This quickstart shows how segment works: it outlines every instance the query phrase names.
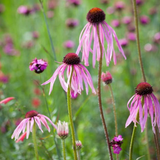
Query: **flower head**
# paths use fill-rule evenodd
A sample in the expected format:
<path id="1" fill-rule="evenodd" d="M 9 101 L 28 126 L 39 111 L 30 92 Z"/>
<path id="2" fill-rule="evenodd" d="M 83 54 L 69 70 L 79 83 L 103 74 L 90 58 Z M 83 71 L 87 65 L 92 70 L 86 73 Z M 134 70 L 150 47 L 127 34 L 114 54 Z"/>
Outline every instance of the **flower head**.
<path id="1" fill-rule="evenodd" d="M 59 75 L 59 79 L 62 87 L 67 93 L 70 77 L 72 72 L 71 88 L 74 92 L 74 95 L 78 94 L 77 93 L 81 94 L 81 92 L 83 89 L 83 80 L 85 85 L 87 95 L 88 93 L 88 83 L 91 88 L 93 93 L 96 93 L 93 85 L 91 76 L 88 70 L 81 64 L 80 63 L 80 59 L 77 54 L 73 53 L 69 53 L 64 57 L 62 65 L 59 66 L 56 70 L 51 78 L 47 81 L 42 84 L 42 85 L 46 85 L 46 84 L 50 83 L 50 89 L 49 94 L 51 93 L 53 86 L 54 83 L 58 75 Z M 64 77 L 64 72 L 67 68 L 67 83 Z"/>
<path id="2" fill-rule="evenodd" d="M 48 63 L 42 59 L 38 59 L 37 58 L 33 59 L 29 66 L 30 70 L 33 71 L 34 69 L 35 73 L 41 73 L 45 70 L 48 65 Z"/>
<path id="3" fill-rule="evenodd" d="M 17 11 L 19 14 L 28 15 L 32 12 L 31 11 L 27 6 L 19 6 L 19 9 L 18 7 Z"/>
<path id="4" fill-rule="evenodd" d="M 116 138 L 116 136 L 111 140 L 110 144 L 113 148 L 113 152 L 116 154 L 119 154 L 122 149 L 121 148 L 121 144 L 123 143 L 123 139 L 121 135 L 118 135 Z"/>
<path id="5" fill-rule="evenodd" d="M 57 130 L 57 132 L 58 136 L 62 139 L 66 139 L 68 136 L 69 131 L 68 124 L 69 123 L 63 122 L 62 124 L 60 120 L 58 123 Z"/>
<path id="6" fill-rule="evenodd" d="M 79 150 L 82 148 L 82 144 L 81 141 L 76 141 L 76 149 Z"/>
<path id="7" fill-rule="evenodd" d="M 149 83 L 145 82 L 140 82 L 142 83 L 138 84 L 135 90 L 136 93 L 130 99 L 127 104 L 127 106 L 130 112 L 130 114 L 126 122 L 125 127 L 126 127 L 133 121 L 136 127 L 137 120 L 136 119 L 138 113 L 139 115 L 139 121 L 141 128 L 141 132 L 143 132 L 145 127 L 148 115 L 150 115 L 151 119 L 152 127 L 153 132 L 155 133 L 155 126 L 157 125 L 160 132 L 160 105 L 157 99 L 153 93 L 152 94 L 153 90 L 152 87 Z M 130 108 L 129 106 L 130 104 Z"/>
<path id="8" fill-rule="evenodd" d="M 11 137 L 12 139 L 15 138 L 15 140 L 23 138 L 25 135 L 28 140 L 28 138 L 31 131 L 32 133 L 32 129 L 35 122 L 36 123 L 39 129 L 43 132 L 41 125 L 41 123 L 46 127 L 49 132 L 50 132 L 50 129 L 48 125 L 46 120 L 48 120 L 55 129 L 57 129 L 57 126 L 54 124 L 53 123 L 49 118 L 44 115 L 40 114 L 36 111 L 34 110 L 30 110 L 32 111 L 27 112 L 25 116 L 25 119 L 23 119 L 14 131 L 14 132 Z M 21 138 L 21 135 L 19 138 L 19 136 L 21 132 L 23 133 Z M 26 136 L 25 134 L 26 131 Z"/>
<path id="9" fill-rule="evenodd" d="M 112 74 L 111 76 L 110 72 L 107 71 L 106 73 L 102 72 L 101 78 L 103 82 L 105 82 L 108 86 L 108 84 L 112 83 Z"/>
<path id="10" fill-rule="evenodd" d="M 95 67 L 96 60 L 96 58 L 98 62 L 100 59 L 100 46 L 98 37 L 97 28 L 99 28 L 100 41 L 102 46 L 103 53 L 102 57 L 103 56 L 105 55 L 106 59 L 106 63 L 108 67 L 112 57 L 112 52 L 113 54 L 114 64 L 116 64 L 116 57 L 113 45 L 113 37 L 114 37 L 117 43 L 118 48 L 126 60 L 126 58 L 122 48 L 118 40 L 117 36 L 115 32 L 105 21 L 105 13 L 99 8 L 93 8 L 88 12 L 87 17 L 88 22 L 83 29 L 80 34 L 79 41 L 79 45 L 77 49 L 76 54 L 80 54 L 79 53 L 82 47 L 82 62 L 83 60 L 86 66 L 88 66 L 89 65 L 88 60 L 90 51 L 91 52 L 93 57 L 93 67 Z M 104 40 L 108 41 L 107 42 L 107 52 L 104 45 Z M 92 47 L 92 40 L 93 42 L 93 50 Z"/>

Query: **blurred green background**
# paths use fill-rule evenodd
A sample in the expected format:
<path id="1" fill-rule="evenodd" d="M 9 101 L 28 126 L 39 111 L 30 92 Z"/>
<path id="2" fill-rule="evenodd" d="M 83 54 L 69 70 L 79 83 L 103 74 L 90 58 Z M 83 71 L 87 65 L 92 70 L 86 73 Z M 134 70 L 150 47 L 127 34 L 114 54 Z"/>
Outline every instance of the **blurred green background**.
<path id="1" fill-rule="evenodd" d="M 10 138 L 16 126 L 17 121 L 23 119 L 27 111 L 34 110 L 49 117 L 49 112 L 53 121 L 55 124 L 59 120 L 69 122 L 68 116 L 66 96 L 58 80 L 56 80 L 51 94 L 49 97 L 49 84 L 41 88 L 41 84 L 50 78 L 59 64 L 55 62 L 54 55 L 52 50 L 44 16 L 39 1 L 27 0 L 28 1 L 20 0 L 1 0 L 0 3 L 0 101 L 7 97 L 15 97 L 15 99 L 6 105 L 1 105 L 0 110 L 0 124 L 1 128 L 0 135 L 0 160 L 25 160 L 34 159 L 33 145 L 31 136 L 22 142 L 16 143 Z M 128 159 L 129 146 L 133 124 L 125 129 L 125 123 L 129 115 L 127 107 L 127 102 L 134 93 L 135 87 L 142 81 L 142 77 L 138 60 L 138 55 L 136 42 L 128 39 L 128 33 L 134 26 L 134 21 L 132 20 L 129 26 L 123 23 L 123 18 L 126 16 L 133 18 L 132 5 L 131 1 L 123 0 L 125 7 L 120 11 L 116 10 L 115 5 L 118 1 L 107 1 L 103 3 L 99 0 L 91 0 L 93 1 L 82 0 L 79 6 L 75 6 L 64 0 L 45 0 L 43 3 L 45 13 L 58 62 L 62 62 L 64 56 L 70 52 L 76 52 L 80 33 L 87 21 L 86 16 L 89 10 L 94 7 L 100 7 L 106 14 L 106 22 L 113 27 L 116 32 L 119 39 L 126 38 L 128 45 L 124 47 L 127 59 L 126 61 L 118 51 L 116 45 L 115 46 L 117 57 L 117 66 L 111 62 L 108 68 L 103 60 L 103 72 L 109 71 L 113 77 L 113 81 L 112 85 L 116 104 L 116 108 L 118 123 L 118 133 L 123 136 L 122 150 L 119 156 L 120 160 Z M 90 90 L 89 95 L 86 95 L 85 90 L 76 99 L 72 100 L 73 115 L 75 116 L 74 121 L 76 133 L 76 139 L 81 141 L 83 145 L 80 153 L 82 160 L 101 160 L 108 159 L 108 151 L 99 112 L 97 96 L 93 95 Z M 149 19 L 148 24 L 139 24 L 142 56 L 147 81 L 153 86 L 154 92 L 158 99 L 160 99 L 160 46 L 159 48 L 160 40 L 155 42 L 154 35 L 160 31 L 160 4 L 159 0 L 148 1 L 144 0 L 142 5 L 138 6 L 138 16 L 146 15 Z M 45 160 L 56 159 L 62 159 L 61 142 L 55 131 L 49 133 L 44 128 L 44 133 L 38 132 L 38 146 L 40 159 Z M 110 92 L 108 87 L 102 84 L 102 99 L 106 122 L 111 140 L 114 136 L 114 117 Z M 141 133 L 139 124 L 138 125 L 134 144 L 133 159 L 143 156 L 141 159 L 146 160 L 146 147 L 145 132 Z M 29 65 L 35 57 L 38 59 L 43 59 L 47 61 L 49 65 L 43 73 L 37 74 L 29 70 Z M 148 133 L 150 152 L 153 160 L 156 160 L 153 134 L 150 122 L 148 118 Z M 90 64 L 87 68 L 90 72 L 92 76 L 95 89 L 97 86 L 98 62 L 95 68 L 92 67 L 92 60 L 90 56 Z M 67 159 L 73 159 L 71 139 L 71 134 L 66 140 L 66 149 Z M 20 14 L 16 11 L 20 5 L 26 6 L 33 10 L 33 13 L 26 15 Z M 12 41 L 13 49 L 12 53 L 5 53 L 4 48 L 7 42 L 7 38 Z M 66 22 L 69 17 L 78 21 L 78 25 L 73 27 L 67 26 Z M 73 48 L 69 49 L 64 47 L 64 42 L 71 39 L 75 44 Z M 111 22 L 116 19 L 121 23 L 118 27 L 114 27 Z M 32 37 L 35 30 L 38 35 L 38 38 Z M 49 111 L 47 109 L 48 104 Z"/>

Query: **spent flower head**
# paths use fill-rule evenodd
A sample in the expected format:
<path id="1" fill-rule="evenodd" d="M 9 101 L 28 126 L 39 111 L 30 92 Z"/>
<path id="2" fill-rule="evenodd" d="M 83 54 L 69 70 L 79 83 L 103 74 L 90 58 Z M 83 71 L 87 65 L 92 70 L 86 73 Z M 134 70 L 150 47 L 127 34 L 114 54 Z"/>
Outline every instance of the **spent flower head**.
<path id="1" fill-rule="evenodd" d="M 71 90 L 75 91 L 74 92 L 74 95 L 78 94 L 77 93 L 81 94 L 81 91 L 84 89 L 83 84 L 83 80 L 85 85 L 87 95 L 88 93 L 88 84 L 91 88 L 93 93 L 97 93 L 96 92 L 94 88 L 91 76 L 88 70 L 81 64 L 80 63 L 80 59 L 78 55 L 74 53 L 69 53 L 64 57 L 63 62 L 56 70 L 51 78 L 47 81 L 42 84 L 42 85 L 46 85 L 46 84 L 50 83 L 50 89 L 49 94 L 50 94 L 53 88 L 53 85 L 58 75 L 59 75 L 59 79 L 62 87 L 67 93 L 71 74 L 72 74 L 71 86 Z M 67 81 L 65 80 L 64 75 L 65 70 L 67 70 Z"/>
<path id="2" fill-rule="evenodd" d="M 123 139 L 121 135 L 116 136 L 118 137 L 115 136 L 112 140 L 111 139 L 110 146 L 113 147 L 113 153 L 115 154 L 119 154 L 122 149 L 121 148 L 121 144 L 123 143 Z"/>
<path id="3" fill-rule="evenodd" d="M 42 59 L 38 59 L 36 58 L 34 59 L 33 59 L 29 66 L 29 68 L 31 71 L 35 71 L 35 73 L 39 73 L 37 74 L 41 73 L 47 68 L 48 64 L 47 62 Z"/>
<path id="4" fill-rule="evenodd" d="M 141 128 L 141 132 L 143 132 L 146 124 L 148 115 L 149 115 L 151 119 L 152 129 L 155 134 L 155 126 L 157 125 L 159 129 L 159 133 L 160 131 L 160 105 L 157 98 L 155 96 L 152 92 L 153 92 L 152 86 L 148 83 L 146 82 L 142 82 L 138 84 L 135 90 L 136 93 L 131 97 L 127 104 L 127 106 L 129 110 L 130 114 L 126 122 L 125 127 L 126 127 L 133 121 L 136 127 L 136 123 L 138 123 L 136 118 L 138 113 L 139 117 L 139 121 Z"/>
<path id="5" fill-rule="evenodd" d="M 23 119 L 14 131 L 11 137 L 13 139 L 14 137 L 16 141 L 18 138 L 18 141 L 24 138 L 24 134 L 28 140 L 28 138 L 31 131 L 32 133 L 32 129 L 35 122 L 36 123 L 38 127 L 41 131 L 42 132 L 43 132 L 42 128 L 41 123 L 46 127 L 49 132 L 50 132 L 50 127 L 48 125 L 46 120 L 48 120 L 55 129 L 57 129 L 57 126 L 54 124 L 53 123 L 49 118 L 44 115 L 40 114 L 36 111 L 34 110 L 30 110 L 32 111 L 27 112 L 25 116 L 25 119 Z M 23 133 L 22 136 L 19 136 L 21 132 Z M 26 136 L 25 134 L 26 131 Z"/>
<path id="6" fill-rule="evenodd" d="M 112 83 L 112 74 L 111 76 L 110 72 L 106 71 L 106 73 L 102 72 L 101 77 L 102 81 L 106 83 L 107 85 L 111 83 Z"/>
<path id="7" fill-rule="evenodd" d="M 116 65 L 116 57 L 113 45 L 113 36 L 117 44 L 119 50 L 122 54 L 125 59 L 126 59 L 125 55 L 121 46 L 118 40 L 117 36 L 115 32 L 105 21 L 105 13 L 99 8 L 93 8 L 88 12 L 87 16 L 87 20 L 88 22 L 83 29 L 80 34 L 79 39 L 79 45 L 77 49 L 76 54 L 79 54 L 80 50 L 82 51 L 82 61 L 84 61 L 84 63 L 87 67 L 89 65 L 88 58 L 89 60 L 89 55 L 90 51 L 92 53 L 93 61 L 93 67 L 95 67 L 96 60 L 99 61 L 100 59 L 100 47 L 98 35 L 100 36 L 100 41 L 102 46 L 103 56 L 105 55 L 106 59 L 106 62 L 107 66 L 108 66 L 111 60 L 113 54 L 114 65 L 115 63 Z M 105 39 L 107 42 L 107 51 L 105 48 L 105 44 L 104 46 Z M 92 46 L 92 40 L 93 42 L 93 49 Z M 98 32 L 96 31 L 99 30 Z"/>

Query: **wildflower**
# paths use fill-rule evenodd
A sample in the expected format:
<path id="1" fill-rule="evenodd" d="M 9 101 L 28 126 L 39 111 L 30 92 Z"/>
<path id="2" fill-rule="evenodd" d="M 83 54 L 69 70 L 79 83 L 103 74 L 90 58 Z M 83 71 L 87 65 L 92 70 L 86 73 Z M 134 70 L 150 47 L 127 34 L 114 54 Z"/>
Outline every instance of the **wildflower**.
<path id="1" fill-rule="evenodd" d="M 115 9 L 119 11 L 120 11 L 125 8 L 125 3 L 123 1 L 119 1 L 115 3 Z"/>
<path id="2" fill-rule="evenodd" d="M 78 94 L 77 93 L 81 94 L 81 92 L 83 89 L 83 81 L 84 81 L 87 95 L 88 93 L 88 83 L 91 88 L 93 93 L 96 93 L 93 85 L 91 76 L 88 70 L 81 64 L 80 63 L 80 59 L 77 54 L 73 53 L 69 53 L 64 57 L 63 62 L 56 70 L 53 75 L 49 80 L 42 84 L 42 85 L 46 85 L 46 84 L 50 83 L 50 89 L 49 94 L 51 93 L 53 86 L 54 83 L 58 75 L 59 75 L 59 79 L 62 87 L 67 93 L 70 77 L 73 70 L 71 85 L 71 90 L 75 91 L 74 92 L 74 95 Z M 64 72 L 66 69 L 67 67 L 67 83 L 65 80 L 64 76 Z"/>
<path id="3" fill-rule="evenodd" d="M 120 25 L 120 21 L 116 19 L 114 21 L 113 19 L 111 23 L 113 27 L 119 27 Z"/>
<path id="4" fill-rule="evenodd" d="M 69 132 L 68 123 L 64 122 L 62 124 L 60 120 L 58 123 L 57 130 L 57 132 L 58 136 L 62 139 L 66 139 L 68 136 Z"/>
<path id="5" fill-rule="evenodd" d="M 30 70 L 33 71 L 34 69 L 35 73 L 41 73 L 45 70 L 48 65 L 48 63 L 42 59 L 38 59 L 37 58 L 33 59 L 29 66 Z"/>
<path id="6" fill-rule="evenodd" d="M 124 16 L 126 17 L 123 17 L 122 22 L 123 23 L 128 25 L 129 24 L 132 22 L 132 17 L 128 16 Z"/>
<path id="7" fill-rule="evenodd" d="M 40 114 L 36 111 L 34 110 L 30 110 L 32 111 L 27 112 L 25 116 L 25 119 L 23 119 L 14 131 L 14 132 L 11 137 L 12 139 L 15 138 L 15 140 L 19 139 L 19 136 L 22 131 L 23 135 L 26 131 L 26 138 L 27 140 L 31 131 L 32 133 L 32 129 L 35 122 L 38 126 L 38 127 L 41 131 L 42 133 L 43 131 L 41 126 L 41 122 L 47 129 L 49 133 L 50 131 L 50 129 L 48 125 L 46 120 L 48 120 L 55 129 L 57 129 L 57 126 L 54 124 L 53 123 L 49 118 L 44 115 Z"/>
<path id="8" fill-rule="evenodd" d="M 68 0 L 68 3 L 72 5 L 77 7 L 78 6 L 80 5 L 81 1 L 79 0 Z"/>
<path id="9" fill-rule="evenodd" d="M 19 14 L 28 15 L 32 12 L 31 11 L 27 6 L 19 6 L 19 9 L 18 7 L 17 11 Z"/>
<path id="10" fill-rule="evenodd" d="M 124 39 L 120 39 L 119 41 L 121 45 L 121 46 L 125 47 L 129 44 L 128 43 L 127 39 L 123 38 Z"/>
<path id="11" fill-rule="evenodd" d="M 64 42 L 64 47 L 68 49 L 70 49 L 74 47 L 75 45 L 75 43 L 73 41 L 69 40 Z"/>
<path id="12" fill-rule="evenodd" d="M 82 148 L 82 144 L 81 141 L 76 141 L 76 149 L 79 150 Z"/>
<path id="13" fill-rule="evenodd" d="M 105 13 L 99 8 L 93 8 L 88 12 L 87 17 L 88 22 L 83 29 L 80 34 L 79 40 L 79 44 L 76 54 L 80 54 L 79 53 L 82 47 L 82 62 L 83 60 L 86 66 L 88 66 L 89 65 L 88 60 L 89 56 L 89 52 L 91 52 L 93 55 L 93 67 L 95 67 L 96 59 L 96 52 L 97 54 L 97 61 L 101 60 L 100 59 L 100 46 L 98 38 L 97 27 L 99 28 L 100 38 L 101 43 L 103 52 L 103 57 L 105 53 L 107 67 L 108 66 L 110 62 L 112 57 L 112 52 L 113 54 L 114 64 L 116 64 L 116 57 L 113 45 L 113 37 L 115 38 L 119 51 L 121 52 L 125 59 L 126 59 L 122 48 L 118 40 L 117 36 L 115 32 L 105 21 Z M 107 52 L 106 52 L 104 44 L 104 39 L 106 39 L 107 43 Z M 93 42 L 93 49 L 91 48 L 92 44 L 92 40 Z"/>
<path id="14" fill-rule="evenodd" d="M 34 108 L 38 108 L 40 106 L 41 102 L 39 98 L 33 98 L 32 100 L 32 104 Z"/>
<path id="15" fill-rule="evenodd" d="M 110 144 L 113 148 L 113 153 L 118 154 L 119 154 L 122 149 L 121 148 L 121 144 L 123 143 L 123 139 L 121 135 L 118 135 L 116 138 L 116 136 L 111 140 Z"/>
<path id="16" fill-rule="evenodd" d="M 156 43 L 160 43 L 160 32 L 157 32 L 154 36 L 153 41 Z"/>
<path id="17" fill-rule="evenodd" d="M 137 7 L 138 6 L 140 6 L 144 3 L 143 0 L 136 0 Z"/>
<path id="18" fill-rule="evenodd" d="M 127 34 L 127 38 L 131 41 L 135 41 L 136 39 L 136 34 L 134 32 L 130 32 Z"/>
<path id="19" fill-rule="evenodd" d="M 76 19 L 75 19 L 70 18 L 66 20 L 66 23 L 67 27 L 72 28 L 76 27 L 79 23 L 80 22 Z"/>
<path id="20" fill-rule="evenodd" d="M 102 72 L 101 78 L 103 82 L 106 82 L 104 83 L 108 84 L 112 83 L 112 74 L 111 76 L 110 72 L 105 72 L 107 73 Z"/>
<path id="21" fill-rule="evenodd" d="M 157 125 L 160 132 L 160 105 L 157 99 L 153 93 L 152 94 L 153 90 L 152 87 L 149 83 L 145 82 L 142 82 L 138 84 L 135 90 L 136 93 L 130 99 L 127 104 L 127 106 L 130 112 L 130 114 L 126 122 L 125 127 L 126 127 L 133 121 L 136 127 L 137 120 L 136 119 L 138 113 L 139 117 L 139 121 L 141 128 L 141 132 L 143 132 L 145 127 L 148 115 L 150 115 L 151 119 L 152 127 L 153 132 L 155 133 L 155 126 Z M 130 104 L 130 108 L 129 106 Z"/>
<path id="22" fill-rule="evenodd" d="M 140 17 L 140 21 L 142 25 L 145 25 L 149 23 L 149 17 L 144 15 Z"/>

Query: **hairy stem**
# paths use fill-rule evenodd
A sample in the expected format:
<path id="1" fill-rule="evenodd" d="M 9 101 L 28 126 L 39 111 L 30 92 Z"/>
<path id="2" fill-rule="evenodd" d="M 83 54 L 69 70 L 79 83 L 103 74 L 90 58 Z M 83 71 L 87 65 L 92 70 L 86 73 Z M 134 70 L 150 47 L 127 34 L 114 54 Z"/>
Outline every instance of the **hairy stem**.
<path id="1" fill-rule="evenodd" d="M 71 84 L 73 71 L 73 67 L 72 66 L 72 70 L 69 83 L 68 87 L 67 96 L 68 111 L 70 123 L 71 130 L 72 140 L 73 148 L 74 156 L 74 160 L 77 160 L 76 143 L 75 140 L 75 135 L 73 121 L 72 116 L 71 101 L 71 97 L 70 93 L 71 89 Z"/>
<path id="2" fill-rule="evenodd" d="M 65 147 L 65 140 L 62 140 L 62 144 L 63 154 L 63 159 L 66 160 L 66 156 Z"/>
<path id="3" fill-rule="evenodd" d="M 118 136 L 118 128 L 117 121 L 116 110 L 114 98 L 113 92 L 111 84 L 108 85 L 110 90 L 112 99 L 113 109 L 114 114 L 115 128 L 115 135 Z"/>
<path id="4" fill-rule="evenodd" d="M 160 158 L 160 149 L 159 145 L 158 134 L 157 127 L 155 127 L 155 131 L 154 138 L 156 146 L 157 158 L 159 160 Z"/>
<path id="5" fill-rule="evenodd" d="M 145 83 L 146 81 L 146 79 L 143 66 L 141 52 L 140 44 L 139 35 L 139 31 L 138 20 L 137 9 L 136 0 L 132 0 L 133 4 L 134 14 L 135 23 L 136 33 L 137 43 L 138 53 L 140 66 L 142 74 L 143 80 Z"/>
<path id="6" fill-rule="evenodd" d="M 102 51 L 103 53 L 102 49 L 102 45 L 100 39 L 99 28 L 97 24 L 97 31 L 99 43 L 100 49 L 100 55 L 101 53 L 100 58 L 99 64 L 98 75 L 98 98 L 99 106 L 100 114 L 103 126 L 106 139 L 107 145 L 108 143 L 108 148 L 110 160 L 113 160 L 111 149 L 109 138 L 109 137 L 106 124 L 105 121 L 105 120 L 102 107 L 101 92 L 101 81 L 102 65 L 102 53 L 103 55 Z"/>
<path id="7" fill-rule="evenodd" d="M 32 136 L 34 147 L 35 155 L 37 160 L 39 160 L 38 151 L 38 149 L 36 139 L 36 123 L 34 121 L 32 132 Z"/>

